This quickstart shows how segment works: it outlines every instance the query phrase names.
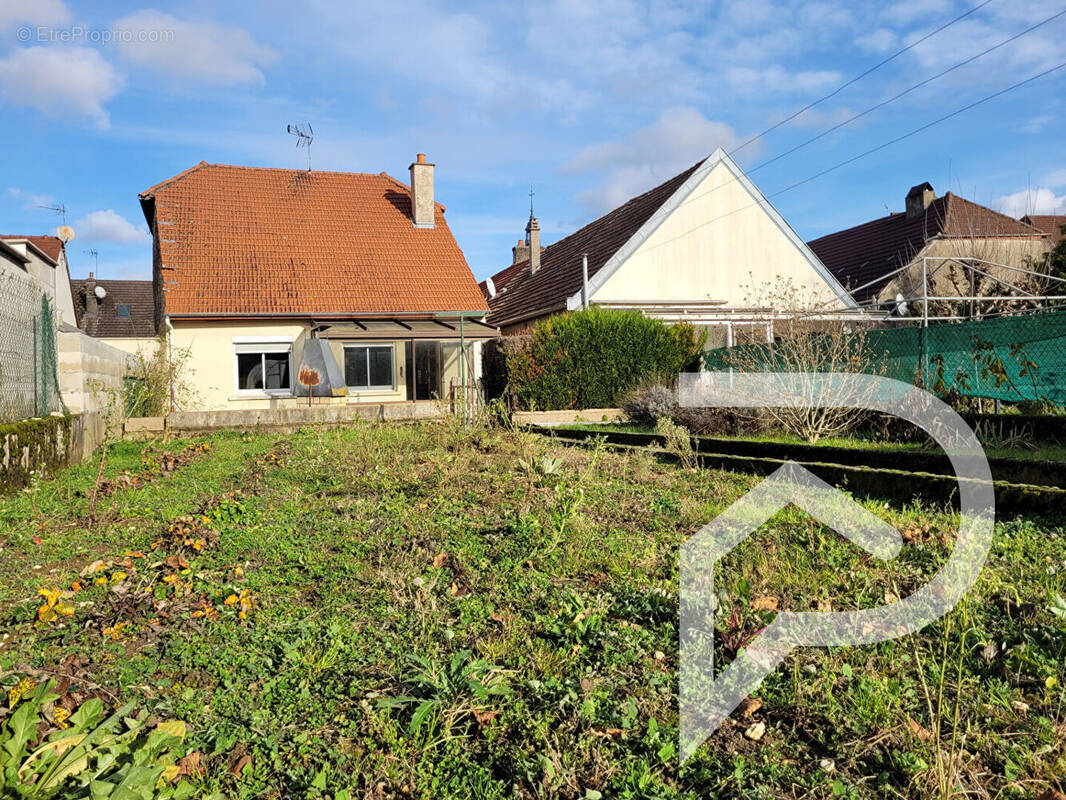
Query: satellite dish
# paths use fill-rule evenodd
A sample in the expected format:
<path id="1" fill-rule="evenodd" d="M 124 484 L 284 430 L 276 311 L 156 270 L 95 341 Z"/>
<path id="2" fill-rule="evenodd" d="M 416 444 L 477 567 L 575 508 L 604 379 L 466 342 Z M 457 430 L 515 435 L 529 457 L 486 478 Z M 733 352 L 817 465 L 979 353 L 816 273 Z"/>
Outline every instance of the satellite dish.
<path id="1" fill-rule="evenodd" d="M 97 298 L 101 300 L 105 298 L 107 293 L 104 287 L 97 285 L 94 289 L 94 293 Z"/>
<path id="2" fill-rule="evenodd" d="M 59 226 L 56 231 L 56 235 L 63 243 L 68 243 L 75 238 L 75 232 L 71 227 L 65 225 Z"/>
<path id="3" fill-rule="evenodd" d="M 494 282 L 491 278 L 486 278 L 486 287 L 489 293 L 490 299 L 495 298 L 497 294 L 497 291 Z"/>
<path id="4" fill-rule="evenodd" d="M 906 316 L 908 311 L 908 306 L 904 297 L 901 293 L 897 293 L 895 300 L 895 311 L 898 316 Z"/>

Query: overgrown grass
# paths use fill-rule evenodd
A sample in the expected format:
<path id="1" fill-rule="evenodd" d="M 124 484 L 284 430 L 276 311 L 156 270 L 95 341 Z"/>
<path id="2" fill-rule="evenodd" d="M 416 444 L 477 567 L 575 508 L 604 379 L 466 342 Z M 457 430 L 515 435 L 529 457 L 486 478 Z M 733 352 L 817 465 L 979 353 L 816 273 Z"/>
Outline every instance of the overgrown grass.
<path id="1" fill-rule="evenodd" d="M 1066 771 L 1065 620 L 1054 613 L 1055 596 L 1065 594 L 1066 540 L 1058 522 L 1023 520 L 1000 524 L 983 578 L 963 607 L 921 633 L 882 645 L 795 652 L 763 685 L 748 717 L 738 711 L 681 770 L 677 765 L 677 554 L 679 544 L 757 482 L 757 478 L 660 464 L 644 454 L 556 446 L 540 436 L 462 428 L 446 422 L 302 432 L 291 436 L 219 435 L 168 474 L 156 470 L 165 452 L 190 453 L 188 441 L 149 446 L 122 442 L 111 450 L 106 473 L 117 489 L 100 499 L 94 525 L 86 517 L 96 466 L 88 463 L 0 502 L 2 639 L 0 661 L 5 689 L 25 676 L 57 671 L 115 701 L 128 700 L 190 726 L 183 746 L 200 764 L 188 774 L 199 794 L 240 797 L 686 797 L 1031 797 L 1060 785 Z M 834 610 L 873 606 L 909 593 L 942 563 L 954 539 L 954 515 L 923 507 L 895 509 L 864 503 L 906 533 L 901 557 L 880 563 L 793 509 L 784 512 L 730 555 L 715 577 L 722 594 L 718 644 L 724 661 L 773 616 L 766 597 L 791 610 Z M 77 579 L 84 586 L 70 598 L 74 614 L 35 624 L 41 588 L 67 588 Z M 139 487 L 117 480 L 123 471 L 151 478 Z M 767 725 L 758 741 L 743 735 L 754 721 Z"/>

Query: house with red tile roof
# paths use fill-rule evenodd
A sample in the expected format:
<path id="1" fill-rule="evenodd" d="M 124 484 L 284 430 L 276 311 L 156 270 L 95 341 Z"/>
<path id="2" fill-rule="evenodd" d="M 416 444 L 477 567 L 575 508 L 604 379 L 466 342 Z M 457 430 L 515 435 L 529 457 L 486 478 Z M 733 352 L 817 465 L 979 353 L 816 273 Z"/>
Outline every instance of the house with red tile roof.
<path id="1" fill-rule="evenodd" d="M 487 320 L 507 333 L 519 332 L 540 318 L 593 305 L 609 308 L 634 309 L 668 322 L 683 320 L 708 328 L 708 346 L 718 346 L 771 336 L 774 310 L 761 306 L 756 300 L 763 285 L 786 281 L 808 298 L 833 309 L 848 309 L 856 303 L 740 168 L 722 149 L 560 240 L 542 248 L 538 221 L 531 215 L 526 235 L 512 251 L 512 263 L 482 283 L 491 312 Z"/>
<path id="2" fill-rule="evenodd" d="M 1058 244 L 1066 235 L 1066 215 L 1027 215 L 1022 217 L 1021 221 L 1041 231 L 1047 236 L 1052 247 Z"/>
<path id="3" fill-rule="evenodd" d="M 0 263 L 6 268 L 29 276 L 44 289 L 54 304 L 54 309 L 61 322 L 74 326 L 76 322 L 71 285 L 64 241 L 54 235 L 22 235 L 6 234 L 0 236 Z"/>
<path id="4" fill-rule="evenodd" d="M 453 386 L 474 384 L 480 372 L 480 343 L 497 335 L 496 329 L 482 322 L 489 308 L 445 219 L 445 207 L 434 199 L 434 166 L 420 153 L 410 167 L 410 186 L 386 174 L 305 171 L 201 163 L 144 191 L 139 198 L 153 238 L 153 284 L 156 327 L 168 334 L 168 347 L 187 351 L 192 380 L 200 395 L 199 409 L 258 409 L 306 403 L 309 391 L 317 403 L 392 403 L 426 401 L 449 395 Z M 310 388 L 299 381 L 305 367 L 317 373 L 318 383 Z"/>
<path id="5" fill-rule="evenodd" d="M 810 248 L 840 283 L 849 289 L 858 302 L 870 305 L 895 305 L 898 298 L 912 301 L 921 296 L 962 297 L 1011 292 L 1007 284 L 1019 285 L 1029 279 L 1020 270 L 1029 268 L 1048 248 L 1048 237 L 1035 227 L 949 192 L 938 198 L 930 183 L 924 182 L 911 188 L 905 198 L 905 209 L 808 242 Z"/>

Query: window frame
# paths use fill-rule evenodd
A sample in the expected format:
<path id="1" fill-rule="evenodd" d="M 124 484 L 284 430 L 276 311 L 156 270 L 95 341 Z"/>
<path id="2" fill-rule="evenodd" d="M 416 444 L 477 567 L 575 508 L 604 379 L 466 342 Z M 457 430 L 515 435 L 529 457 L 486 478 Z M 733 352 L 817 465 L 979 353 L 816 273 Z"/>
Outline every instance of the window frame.
<path id="1" fill-rule="evenodd" d="M 132 309 L 130 304 L 122 303 L 124 304 L 116 304 L 116 318 L 130 318 L 132 315 Z M 124 308 L 125 313 L 122 312 Z"/>
<path id="2" fill-rule="evenodd" d="M 344 373 L 346 387 L 349 393 L 365 394 L 376 393 L 395 393 L 397 389 L 397 369 L 396 342 L 388 341 L 373 341 L 344 343 L 342 350 L 342 369 Z M 347 385 L 347 354 L 349 350 L 361 349 L 368 350 L 372 348 L 387 348 L 390 353 L 390 368 L 392 383 L 385 385 L 369 385 L 370 375 L 369 376 L 370 364 L 369 353 L 367 353 L 367 375 L 368 385 L 364 387 Z"/>
<path id="3" fill-rule="evenodd" d="M 258 397 L 293 397 L 293 344 L 291 339 L 251 337 L 236 337 L 233 341 L 233 383 L 235 394 L 241 398 Z M 264 384 L 264 388 L 254 389 L 245 389 L 240 386 L 239 359 L 240 355 L 259 355 Z M 275 389 L 266 389 L 266 371 L 265 356 L 283 354 L 287 356 L 287 371 L 290 387 Z"/>

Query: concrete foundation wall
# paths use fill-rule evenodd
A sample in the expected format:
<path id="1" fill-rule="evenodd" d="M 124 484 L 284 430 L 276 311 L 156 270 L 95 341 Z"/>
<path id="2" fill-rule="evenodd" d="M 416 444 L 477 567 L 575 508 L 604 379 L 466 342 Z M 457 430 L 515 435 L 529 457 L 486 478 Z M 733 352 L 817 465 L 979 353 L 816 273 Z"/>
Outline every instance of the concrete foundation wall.
<path id="1" fill-rule="evenodd" d="M 184 435 L 227 429 L 233 430 L 291 432 L 305 426 L 338 427 L 360 421 L 424 419 L 440 416 L 442 409 L 440 403 L 428 402 L 367 404 L 321 405 L 262 409 L 174 412 L 167 418 L 167 426 L 172 433 Z"/>

